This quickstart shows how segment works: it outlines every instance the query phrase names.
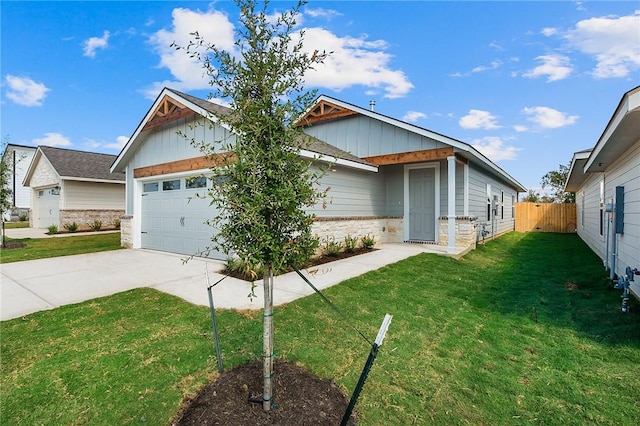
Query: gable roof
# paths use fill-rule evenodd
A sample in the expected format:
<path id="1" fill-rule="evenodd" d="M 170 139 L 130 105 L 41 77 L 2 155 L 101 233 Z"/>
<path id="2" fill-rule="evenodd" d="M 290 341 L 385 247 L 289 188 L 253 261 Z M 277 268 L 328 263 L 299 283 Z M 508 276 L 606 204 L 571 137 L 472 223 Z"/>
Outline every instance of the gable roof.
<path id="1" fill-rule="evenodd" d="M 110 167 L 116 157 L 113 155 L 44 146 L 39 146 L 37 150 L 26 174 L 24 181 L 26 186 L 30 180 L 38 162 L 43 158 L 47 161 L 62 180 L 91 181 L 95 182 L 124 183 L 126 174 L 117 172 L 115 173 L 110 172 Z"/>
<path id="2" fill-rule="evenodd" d="M 321 95 L 297 123 L 301 125 L 312 124 L 339 119 L 359 114 L 434 140 L 453 147 L 456 153 L 465 159 L 475 161 L 485 169 L 496 174 L 514 186 L 520 193 L 528 190 L 514 178 L 470 145 L 466 143 L 398 119 L 330 97 L 326 95 Z"/>
<path id="3" fill-rule="evenodd" d="M 158 96 L 111 167 L 111 171 L 122 171 L 135 152 L 139 143 L 139 135 L 144 131 L 179 118 L 197 114 L 201 116 L 216 122 L 217 118 L 231 112 L 230 108 L 172 89 L 164 88 Z M 306 136 L 310 142 L 305 150 L 302 150 L 301 155 L 307 158 L 314 158 L 322 160 L 333 161 L 349 167 L 363 168 L 372 171 L 377 171 L 377 166 L 370 163 L 336 147 L 310 136 Z M 224 123 L 220 123 L 223 127 L 228 128 Z"/>
<path id="4" fill-rule="evenodd" d="M 578 152 L 574 154 L 566 185 L 564 191 L 575 192 L 589 173 L 603 172 L 625 152 L 633 146 L 640 138 L 640 85 L 624 94 L 615 111 L 593 149 Z"/>

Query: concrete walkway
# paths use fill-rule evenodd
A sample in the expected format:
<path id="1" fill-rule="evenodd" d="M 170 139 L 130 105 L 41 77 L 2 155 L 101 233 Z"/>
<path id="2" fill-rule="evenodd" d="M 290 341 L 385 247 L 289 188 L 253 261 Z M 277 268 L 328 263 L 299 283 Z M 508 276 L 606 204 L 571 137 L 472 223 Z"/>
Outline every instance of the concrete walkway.
<path id="1" fill-rule="evenodd" d="M 124 249 L 120 250 L 1 264 L 0 321 L 24 316 L 34 312 L 80 302 L 140 287 L 150 287 L 179 297 L 194 304 L 208 306 L 207 284 L 205 266 L 209 272 L 209 286 L 224 277 L 220 274 L 224 263 L 215 260 L 196 258 L 184 263 L 183 256 L 163 252 Z M 436 246 L 405 244 L 386 244 L 379 246 L 376 251 L 323 265 L 302 271 L 317 288 L 324 289 L 351 278 L 423 252 L 437 252 L 444 254 L 442 248 Z M 256 288 L 256 298 L 248 299 L 252 284 L 233 278 L 226 278 L 212 289 L 216 308 L 237 309 L 261 309 L 263 305 L 262 288 Z M 312 289 L 295 272 L 275 277 L 274 304 L 281 305 L 313 293 Z"/>

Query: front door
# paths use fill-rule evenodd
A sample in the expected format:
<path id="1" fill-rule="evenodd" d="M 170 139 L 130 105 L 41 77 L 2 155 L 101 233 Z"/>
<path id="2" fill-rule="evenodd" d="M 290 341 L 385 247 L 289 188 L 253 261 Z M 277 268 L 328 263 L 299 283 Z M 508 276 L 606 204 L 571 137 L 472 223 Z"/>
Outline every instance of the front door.
<path id="1" fill-rule="evenodd" d="M 412 241 L 435 241 L 435 168 L 420 168 L 409 170 L 409 239 Z"/>

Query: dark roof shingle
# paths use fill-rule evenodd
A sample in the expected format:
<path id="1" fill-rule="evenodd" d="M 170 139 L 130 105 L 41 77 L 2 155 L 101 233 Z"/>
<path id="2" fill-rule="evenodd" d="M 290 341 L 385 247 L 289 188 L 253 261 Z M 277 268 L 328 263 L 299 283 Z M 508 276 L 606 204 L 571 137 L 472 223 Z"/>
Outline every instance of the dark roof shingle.
<path id="1" fill-rule="evenodd" d="M 44 146 L 38 147 L 61 177 L 69 177 L 85 179 L 125 181 L 125 173 L 110 173 L 110 167 L 117 157 L 113 155 L 89 152 Z"/>

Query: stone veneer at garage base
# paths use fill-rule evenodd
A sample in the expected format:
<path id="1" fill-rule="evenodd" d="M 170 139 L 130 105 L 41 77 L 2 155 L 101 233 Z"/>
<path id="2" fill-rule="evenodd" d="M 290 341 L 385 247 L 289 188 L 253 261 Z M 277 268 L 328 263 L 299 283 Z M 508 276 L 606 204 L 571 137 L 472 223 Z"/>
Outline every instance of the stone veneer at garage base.
<path id="1" fill-rule="evenodd" d="M 68 210 L 60 210 L 60 222 L 61 226 L 74 222 L 80 225 L 84 225 L 92 223 L 96 220 L 102 222 L 102 227 L 113 226 L 115 220 L 121 218 L 125 210 L 81 209 Z"/>
<path id="2" fill-rule="evenodd" d="M 315 220 L 312 226 L 312 234 L 321 240 L 331 236 L 337 241 L 343 241 L 346 235 L 359 238 L 366 235 L 374 236 L 376 243 L 403 243 L 404 219 L 399 217 L 322 217 Z M 476 217 L 470 216 L 456 217 L 456 247 L 464 252 L 474 249 L 478 238 Z M 121 239 L 122 247 L 132 248 L 132 229 L 131 222 L 133 215 L 121 216 Z M 439 217 L 439 246 L 447 247 L 448 242 L 448 222 L 447 217 Z"/>

